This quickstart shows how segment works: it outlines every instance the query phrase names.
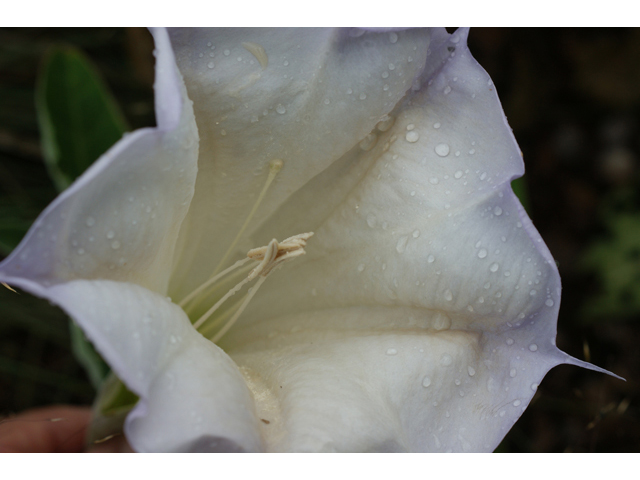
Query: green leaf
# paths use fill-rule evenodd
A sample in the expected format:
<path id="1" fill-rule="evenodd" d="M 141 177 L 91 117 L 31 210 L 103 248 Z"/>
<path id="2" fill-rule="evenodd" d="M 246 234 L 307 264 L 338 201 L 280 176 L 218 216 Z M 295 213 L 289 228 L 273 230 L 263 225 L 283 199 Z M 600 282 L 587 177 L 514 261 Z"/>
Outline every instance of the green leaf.
<path id="1" fill-rule="evenodd" d="M 42 139 L 43 153 L 49 173 L 59 191 L 64 190 L 110 147 L 121 138 L 127 127 L 119 108 L 94 68 L 82 53 L 70 47 L 54 47 L 46 56 L 39 76 L 36 94 L 36 106 Z"/>

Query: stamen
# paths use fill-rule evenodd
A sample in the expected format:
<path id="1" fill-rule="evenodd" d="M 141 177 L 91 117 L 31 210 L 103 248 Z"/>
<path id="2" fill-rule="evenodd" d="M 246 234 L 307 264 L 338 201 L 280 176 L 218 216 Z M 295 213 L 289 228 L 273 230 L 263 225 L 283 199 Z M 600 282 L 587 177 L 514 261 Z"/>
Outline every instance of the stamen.
<path id="1" fill-rule="evenodd" d="M 3 282 L 0 283 L 6 288 L 15 293 L 19 293 L 17 291 L 12 288 L 12 287 L 7 284 Z"/>
<path id="2" fill-rule="evenodd" d="M 256 283 L 249 293 L 244 301 L 238 310 L 234 315 L 215 336 L 211 338 L 211 342 L 215 343 L 221 339 L 224 335 L 233 325 L 239 317 L 260 287 L 263 284 L 267 277 L 263 275 Z"/>
<path id="3" fill-rule="evenodd" d="M 272 239 L 267 246 L 250 250 L 247 254 L 247 259 L 254 260 L 260 260 L 260 264 L 251 271 L 245 279 L 240 282 L 230 290 L 221 298 L 203 315 L 193 325 L 196 329 L 200 328 L 213 313 L 229 298 L 234 295 L 247 283 L 259 276 L 259 280 L 248 293 L 238 309 L 231 318 L 213 338 L 214 343 L 221 338 L 237 320 L 266 278 L 273 270 L 292 258 L 305 254 L 306 241 L 314 234 L 310 232 L 290 237 L 279 243 L 276 239 Z M 217 318 L 216 323 L 221 320 Z M 230 270 L 226 269 L 224 273 Z"/>
<path id="4" fill-rule="evenodd" d="M 264 198 L 269 187 L 275 178 L 277 174 L 284 166 L 284 162 L 279 159 L 271 161 L 269 165 L 269 172 L 267 180 L 253 207 L 232 243 L 220 261 L 213 274 L 217 274 L 220 269 L 234 249 L 238 241 L 246 229 Z"/>
<path id="5" fill-rule="evenodd" d="M 190 301 L 194 298 L 205 289 L 230 272 L 243 265 L 252 259 L 248 257 L 238 261 L 231 266 L 208 280 L 193 291 L 179 302 L 178 305 L 183 308 Z"/>

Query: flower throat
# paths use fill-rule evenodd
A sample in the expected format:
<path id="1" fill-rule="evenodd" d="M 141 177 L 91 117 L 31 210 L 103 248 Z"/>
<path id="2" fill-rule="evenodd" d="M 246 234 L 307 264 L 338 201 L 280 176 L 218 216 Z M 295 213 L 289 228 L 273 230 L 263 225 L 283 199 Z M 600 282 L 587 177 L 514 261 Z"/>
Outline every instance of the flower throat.
<path id="1" fill-rule="evenodd" d="M 182 299 L 178 304 L 191 319 L 195 329 L 215 343 L 220 340 L 238 319 L 269 274 L 286 262 L 305 253 L 306 241 L 312 236 L 313 232 L 298 234 L 279 242 L 274 238 L 265 246 L 249 250 L 246 257 L 221 271 L 224 264 L 229 258 L 256 212 L 274 179 L 283 166 L 283 161 L 278 159 L 270 162 L 268 176 L 264 186 L 245 221 L 209 279 Z M 226 302 L 247 284 L 257 278 L 258 280 L 237 302 Z M 238 282 L 238 277 L 245 277 Z M 203 310 L 213 302 L 206 311 Z"/>

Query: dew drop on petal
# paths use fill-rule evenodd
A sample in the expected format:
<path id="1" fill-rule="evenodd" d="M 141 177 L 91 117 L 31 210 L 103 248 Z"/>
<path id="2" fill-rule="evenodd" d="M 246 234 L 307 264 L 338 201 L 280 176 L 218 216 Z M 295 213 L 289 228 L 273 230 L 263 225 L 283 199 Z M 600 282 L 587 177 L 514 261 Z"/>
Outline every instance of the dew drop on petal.
<path id="1" fill-rule="evenodd" d="M 497 206 L 496 205 L 493 212 L 495 216 L 500 216 L 502 214 L 502 210 L 501 207 Z"/>
<path id="2" fill-rule="evenodd" d="M 480 249 L 477 254 L 478 258 L 482 259 L 486 257 L 488 253 L 486 249 Z"/>
<path id="3" fill-rule="evenodd" d="M 552 299 L 548 299 L 545 301 L 545 305 L 549 307 L 550 307 L 554 306 L 554 303 Z"/>
<path id="4" fill-rule="evenodd" d="M 402 253 L 404 252 L 407 245 L 408 240 L 408 236 L 403 236 L 398 239 L 396 246 L 396 249 L 398 253 Z"/>
<path id="5" fill-rule="evenodd" d="M 372 150 L 376 144 L 378 139 L 377 135 L 370 133 L 364 139 L 360 141 L 359 145 L 362 150 L 366 152 Z"/>
<path id="6" fill-rule="evenodd" d="M 537 351 L 538 350 L 538 346 L 536 344 L 533 344 L 529 345 L 529 350 L 533 352 Z"/>
<path id="7" fill-rule="evenodd" d="M 428 263 L 433 263 L 435 261 L 435 257 L 431 254 L 429 255 L 428 255 L 427 259 Z"/>
<path id="8" fill-rule="evenodd" d="M 439 143 L 441 144 L 436 145 L 435 150 L 436 154 L 440 156 L 441 157 L 445 157 L 449 155 L 450 149 L 449 145 L 445 143 Z"/>
<path id="9" fill-rule="evenodd" d="M 476 372 L 475 371 L 475 370 L 472 366 L 468 366 L 468 372 L 469 376 L 474 376 Z"/>
<path id="10" fill-rule="evenodd" d="M 453 361 L 452 357 L 448 354 L 443 354 L 440 360 L 440 364 L 443 366 L 448 366 L 452 364 L 454 362 Z"/>
<path id="11" fill-rule="evenodd" d="M 282 104 L 278 104 L 276 107 L 276 112 L 279 114 L 284 114 L 286 113 L 286 109 Z"/>
<path id="12" fill-rule="evenodd" d="M 405 137 L 406 141 L 410 143 L 414 143 L 418 141 L 420 137 L 419 133 L 415 131 L 408 131 Z"/>
<path id="13" fill-rule="evenodd" d="M 509 374 L 511 378 L 514 378 L 517 374 L 517 370 L 515 368 L 511 368 Z"/>
<path id="14" fill-rule="evenodd" d="M 413 238 L 418 238 L 420 235 L 420 231 L 416 229 L 417 230 L 414 230 L 412 234 Z"/>
<path id="15" fill-rule="evenodd" d="M 431 379 L 427 376 L 425 376 L 422 382 L 423 387 L 429 387 L 431 384 Z"/>
<path id="16" fill-rule="evenodd" d="M 93 217 L 89 216 L 90 217 L 87 217 L 85 222 L 88 227 L 95 225 L 95 219 Z"/>
<path id="17" fill-rule="evenodd" d="M 492 272 L 497 272 L 499 268 L 499 264 L 498 263 L 494 263 L 490 266 L 489 270 Z"/>
<path id="18" fill-rule="evenodd" d="M 106 237 L 109 239 L 113 239 L 115 235 L 115 233 L 111 230 L 107 232 Z"/>
<path id="19" fill-rule="evenodd" d="M 444 296 L 445 300 L 450 301 L 454 298 L 453 297 L 452 292 L 448 289 L 444 292 Z"/>
<path id="20" fill-rule="evenodd" d="M 392 348 L 388 348 L 390 349 L 387 349 L 386 354 L 390 356 L 396 355 L 398 353 L 396 349 Z"/>

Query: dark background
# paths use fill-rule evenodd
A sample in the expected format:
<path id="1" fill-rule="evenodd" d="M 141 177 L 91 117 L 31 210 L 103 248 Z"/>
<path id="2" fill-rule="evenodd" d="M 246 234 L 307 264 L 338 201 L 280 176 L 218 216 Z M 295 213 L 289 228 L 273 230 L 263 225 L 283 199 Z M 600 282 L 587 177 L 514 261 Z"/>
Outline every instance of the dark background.
<path id="1" fill-rule="evenodd" d="M 526 208 L 558 263 L 564 286 L 557 345 L 575 357 L 588 360 L 627 378 L 627 382 L 570 366 L 559 366 L 547 374 L 530 406 L 497 450 L 507 452 L 640 452 L 639 388 L 640 346 L 640 191 L 640 29 L 472 29 L 469 39 L 470 51 L 493 78 L 510 124 L 525 156 L 527 197 Z M 81 48 L 95 64 L 116 97 L 132 129 L 154 124 L 152 86 L 153 76 L 152 40 L 143 29 L 0 29 L 0 229 L 4 243 L 0 245 L 0 258 L 4 257 L 28 225 L 57 194 L 42 162 L 34 100 L 34 90 L 39 64 L 50 45 L 64 43 Z M 89 404 L 95 393 L 70 351 L 66 315 L 43 301 L 0 288 L 0 416 L 51 403 Z"/>

